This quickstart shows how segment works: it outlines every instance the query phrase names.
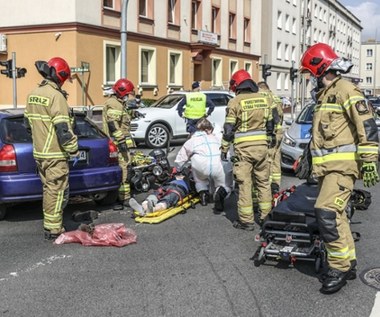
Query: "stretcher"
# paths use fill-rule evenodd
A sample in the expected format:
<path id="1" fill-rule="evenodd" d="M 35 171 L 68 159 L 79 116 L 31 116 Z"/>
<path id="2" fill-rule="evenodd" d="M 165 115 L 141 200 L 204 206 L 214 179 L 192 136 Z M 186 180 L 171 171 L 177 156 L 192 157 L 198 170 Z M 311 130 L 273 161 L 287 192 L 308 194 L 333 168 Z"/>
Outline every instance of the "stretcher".
<path id="1" fill-rule="evenodd" d="M 155 224 L 160 223 L 180 213 L 185 213 L 187 209 L 191 208 L 195 208 L 195 206 L 200 200 L 198 196 L 188 195 L 176 206 L 163 210 L 155 212 L 149 213 L 141 217 L 137 211 L 133 211 L 135 218 L 134 218 L 136 222 L 141 223 Z"/>

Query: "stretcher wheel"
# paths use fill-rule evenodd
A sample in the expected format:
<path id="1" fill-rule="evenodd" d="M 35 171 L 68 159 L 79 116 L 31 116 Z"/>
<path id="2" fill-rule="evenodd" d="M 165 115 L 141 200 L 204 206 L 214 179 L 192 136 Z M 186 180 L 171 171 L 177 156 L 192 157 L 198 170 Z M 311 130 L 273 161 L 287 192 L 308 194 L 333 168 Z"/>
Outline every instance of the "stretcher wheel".
<path id="1" fill-rule="evenodd" d="M 265 252 L 265 248 L 261 246 L 256 252 L 254 256 L 254 264 L 257 268 L 258 267 L 262 264 L 265 263 L 266 259 Z"/>

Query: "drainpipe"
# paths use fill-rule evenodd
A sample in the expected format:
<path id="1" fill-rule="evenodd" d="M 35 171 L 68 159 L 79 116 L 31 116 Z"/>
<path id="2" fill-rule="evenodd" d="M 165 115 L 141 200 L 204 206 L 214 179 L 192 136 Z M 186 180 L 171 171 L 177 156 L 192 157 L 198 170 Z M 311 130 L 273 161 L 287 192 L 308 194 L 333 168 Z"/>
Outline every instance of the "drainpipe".
<path id="1" fill-rule="evenodd" d="M 127 52 L 126 48 L 127 40 L 127 9 L 129 1 L 130 0 L 123 0 L 122 3 L 122 7 L 121 14 L 122 12 L 121 19 L 121 32 L 120 30 L 121 36 L 121 78 L 126 78 L 127 74 L 126 69 L 126 56 Z"/>

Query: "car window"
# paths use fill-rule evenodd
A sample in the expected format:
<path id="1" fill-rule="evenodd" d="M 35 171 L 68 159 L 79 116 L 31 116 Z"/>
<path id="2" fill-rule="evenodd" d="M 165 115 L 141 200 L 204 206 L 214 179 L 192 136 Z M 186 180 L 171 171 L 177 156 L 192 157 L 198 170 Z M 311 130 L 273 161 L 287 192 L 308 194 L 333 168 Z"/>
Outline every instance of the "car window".
<path id="1" fill-rule="evenodd" d="M 151 105 L 151 107 L 155 107 L 160 108 L 169 109 L 178 104 L 178 102 L 184 98 L 184 95 L 180 95 L 176 94 L 178 95 L 167 95 L 160 99 L 156 102 Z"/>
<path id="2" fill-rule="evenodd" d="M 303 108 L 301 112 L 298 117 L 296 122 L 300 124 L 311 123 L 312 123 L 314 111 L 315 104 L 313 103 L 312 103 Z"/>
<path id="3" fill-rule="evenodd" d="M 3 142 L 8 143 L 31 143 L 32 141 L 31 135 L 28 132 L 24 123 L 23 117 L 9 117 L 11 118 L 6 118 L 1 121 L 0 132 L 0 137 Z M 104 138 L 104 134 L 98 129 L 87 121 L 86 121 L 84 116 L 76 116 L 76 123 L 75 127 L 74 132 L 78 137 L 80 139 L 95 139 Z"/>
<path id="4" fill-rule="evenodd" d="M 0 136 L 2 141 L 6 143 L 28 143 L 32 142 L 31 136 L 28 132 L 24 123 L 23 117 L 18 117 L 16 118 L 5 118 L 1 121 L 0 132 Z"/>
<path id="5" fill-rule="evenodd" d="M 214 103 L 215 107 L 222 106 L 227 106 L 229 100 L 233 97 L 227 94 L 208 94 L 208 98 Z"/>
<path id="6" fill-rule="evenodd" d="M 74 131 L 74 132 L 78 137 L 78 139 L 82 139 L 86 138 L 91 139 L 97 139 L 104 138 L 104 134 L 96 127 L 91 124 L 86 120 L 84 116 L 76 116 Z"/>

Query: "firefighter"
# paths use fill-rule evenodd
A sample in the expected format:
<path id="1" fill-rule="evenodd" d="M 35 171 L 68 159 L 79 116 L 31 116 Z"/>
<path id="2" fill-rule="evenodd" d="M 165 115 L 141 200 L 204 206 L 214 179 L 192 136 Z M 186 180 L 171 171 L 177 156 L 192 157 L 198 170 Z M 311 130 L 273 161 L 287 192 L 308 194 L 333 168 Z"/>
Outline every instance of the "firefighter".
<path id="1" fill-rule="evenodd" d="M 192 85 L 192 92 L 188 93 L 181 101 L 177 106 L 177 110 L 180 117 L 185 118 L 186 124 L 186 130 L 191 136 L 196 130 L 196 126 L 199 120 L 202 118 L 210 116 L 214 110 L 215 106 L 211 99 L 204 94 L 200 90 L 200 83 L 195 81 Z"/>
<path id="2" fill-rule="evenodd" d="M 274 146 L 270 151 L 270 160 L 271 164 L 270 173 L 271 187 L 272 195 L 278 193 L 280 188 L 281 182 L 281 158 L 280 147 L 283 134 L 283 127 L 282 129 L 283 121 L 283 116 L 282 101 L 277 95 L 273 94 L 268 85 L 265 81 L 258 82 L 259 92 L 263 94 L 272 100 L 272 110 L 275 126 L 276 142 Z"/>
<path id="3" fill-rule="evenodd" d="M 137 147 L 136 146 L 130 132 L 130 124 L 132 119 L 145 116 L 135 109 L 129 109 L 128 107 L 129 95 L 134 96 L 134 86 L 132 82 L 125 78 L 123 78 L 116 81 L 111 90 L 111 94 L 106 101 L 103 110 L 103 130 L 107 135 L 113 139 L 118 148 L 118 156 L 119 164 L 122 170 L 122 182 L 119 188 L 118 203 L 114 205 L 113 210 L 123 210 L 124 206 L 128 206 L 128 202 L 130 198 L 130 185 L 128 179 L 128 167 L 131 161 L 129 149 Z"/>
<path id="4" fill-rule="evenodd" d="M 69 107 L 66 100 L 67 94 L 62 90 L 62 86 L 71 75 L 70 68 L 65 60 L 59 57 L 53 57 L 48 62 L 42 61 L 36 61 L 35 66 L 44 79 L 28 96 L 25 112 L 25 123 L 27 128 L 31 133 L 33 141 L 33 155 L 36 161 L 37 167 L 43 186 L 43 214 L 44 218 L 43 223 L 45 240 L 55 240 L 59 235 L 65 231 L 63 224 L 63 211 L 68 202 L 69 194 L 69 158 L 79 156 L 77 137 L 73 132 L 72 121 L 69 114 Z"/>
<path id="5" fill-rule="evenodd" d="M 252 79 L 249 73 L 242 69 L 233 74 L 230 81 L 230 90 L 236 93 L 236 97 L 230 100 L 227 106 L 221 149 L 221 159 L 226 161 L 229 148 L 232 142 L 234 146 L 235 157 L 233 169 L 235 178 L 239 188 L 238 211 L 238 219 L 232 224 L 235 228 L 252 231 L 254 228 L 254 217 L 252 197 L 252 188 L 253 180 L 257 188 L 259 204 L 259 222 L 260 224 L 271 210 L 271 195 L 269 179 L 269 167 L 268 157 L 269 151 L 268 146 L 275 139 L 273 118 L 271 109 L 272 105 L 272 100 L 257 92 L 259 91 L 257 84 Z"/>
<path id="6" fill-rule="evenodd" d="M 340 290 L 348 280 L 356 279 L 356 255 L 354 242 L 345 210 L 357 179 L 362 178 L 364 185 L 368 187 L 376 184 L 379 180 L 377 169 L 379 139 L 376 125 L 373 115 L 365 98 L 357 86 L 342 78 L 342 74 L 348 73 L 354 65 L 349 61 L 338 57 L 329 45 L 322 43 L 318 43 L 305 50 L 301 60 L 301 71 L 310 73 L 317 89 L 316 97 L 317 102 L 313 117 L 312 136 L 310 147 L 312 158 L 312 172 L 318 180 L 320 191 L 315 204 L 315 210 L 320 233 L 326 247 L 327 254 L 328 270 L 319 278 L 322 283 L 321 293 L 333 293 Z"/>

